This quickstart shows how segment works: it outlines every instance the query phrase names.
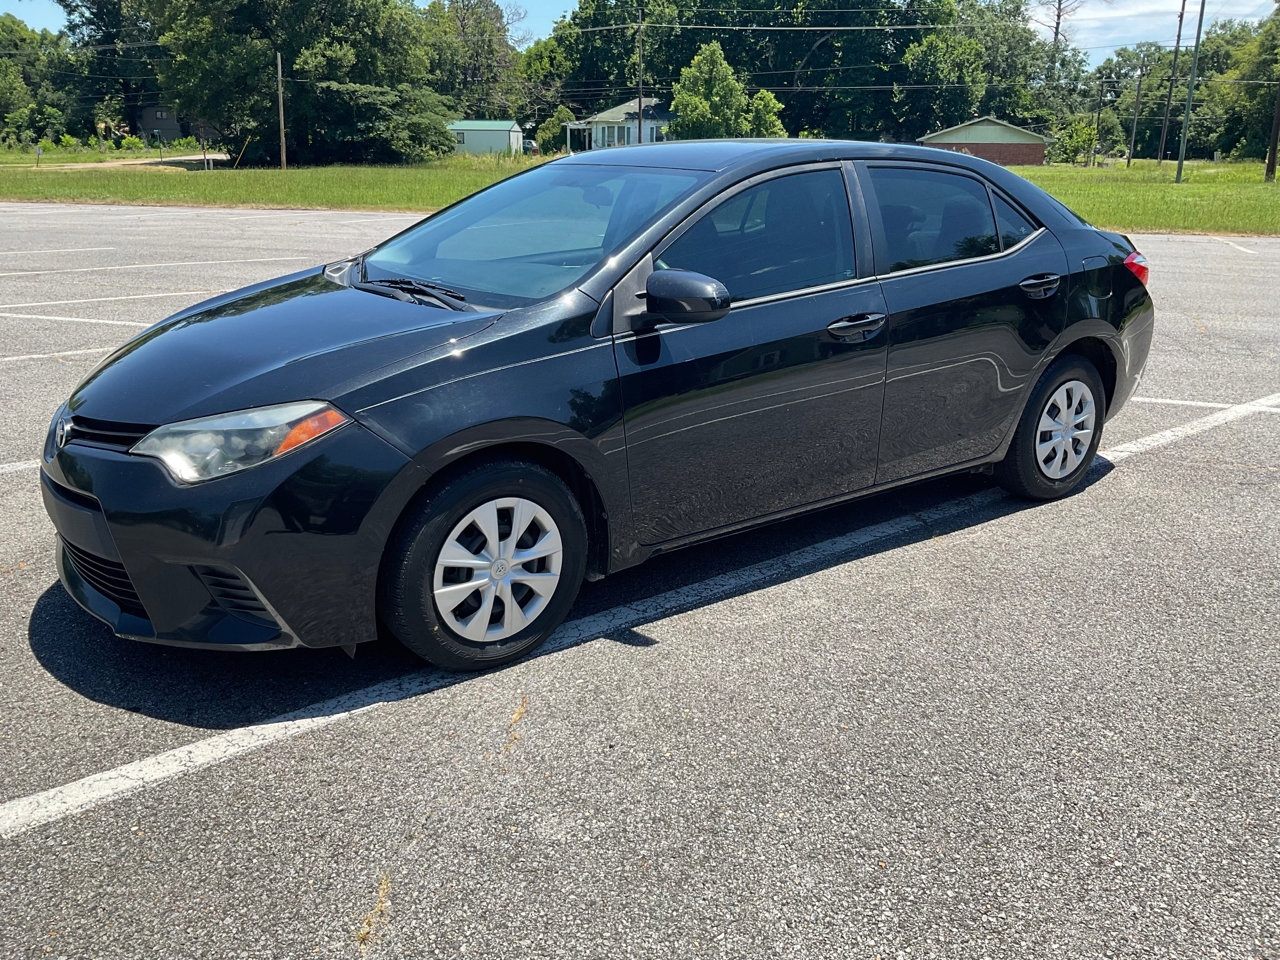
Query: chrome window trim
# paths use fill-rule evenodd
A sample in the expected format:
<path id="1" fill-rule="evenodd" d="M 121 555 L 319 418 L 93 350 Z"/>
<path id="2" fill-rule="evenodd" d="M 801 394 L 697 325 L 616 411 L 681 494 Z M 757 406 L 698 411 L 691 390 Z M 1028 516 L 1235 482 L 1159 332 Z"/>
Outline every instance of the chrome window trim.
<path id="1" fill-rule="evenodd" d="M 1017 253 L 1042 234 L 1048 232 L 1046 227 L 1040 227 L 1017 244 L 1005 250 L 979 257 L 945 261 L 878 275 L 872 279 L 880 281 L 921 274 L 927 272 L 954 267 L 994 261 Z"/>

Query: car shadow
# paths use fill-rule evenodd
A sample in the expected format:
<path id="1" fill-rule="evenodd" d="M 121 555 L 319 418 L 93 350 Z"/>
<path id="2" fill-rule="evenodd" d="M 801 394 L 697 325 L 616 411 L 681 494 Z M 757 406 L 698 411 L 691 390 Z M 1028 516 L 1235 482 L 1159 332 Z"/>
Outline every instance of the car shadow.
<path id="1" fill-rule="evenodd" d="M 165 721 L 206 729 L 229 729 L 281 718 L 326 715 L 446 687 L 470 679 L 475 674 L 451 674 L 429 668 L 386 635 L 359 646 L 353 659 L 339 649 L 301 649 L 249 654 L 164 647 L 120 638 L 76 605 L 57 582 L 39 597 L 29 617 L 29 646 L 43 669 L 75 692 L 99 703 Z M 961 475 L 910 486 L 658 557 L 642 565 L 584 586 L 566 624 L 532 656 L 545 657 L 601 638 L 641 650 L 658 644 L 642 627 L 677 613 L 742 595 L 862 557 L 876 555 L 960 529 L 970 528 L 1038 506 L 997 492 L 985 477 Z M 1102 479 L 1114 467 L 1099 458 L 1080 491 Z"/>

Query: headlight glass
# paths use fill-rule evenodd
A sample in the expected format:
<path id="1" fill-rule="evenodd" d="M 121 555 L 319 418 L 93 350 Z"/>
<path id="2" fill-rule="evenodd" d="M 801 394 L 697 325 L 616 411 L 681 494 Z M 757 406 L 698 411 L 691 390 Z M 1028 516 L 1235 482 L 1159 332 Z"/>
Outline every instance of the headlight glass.
<path id="1" fill-rule="evenodd" d="M 176 479 L 189 483 L 204 481 L 259 465 L 307 443 L 348 422 L 349 418 L 326 403 L 319 401 L 302 401 L 218 415 L 170 424 L 157 428 L 133 446 L 130 453 L 159 459 Z"/>

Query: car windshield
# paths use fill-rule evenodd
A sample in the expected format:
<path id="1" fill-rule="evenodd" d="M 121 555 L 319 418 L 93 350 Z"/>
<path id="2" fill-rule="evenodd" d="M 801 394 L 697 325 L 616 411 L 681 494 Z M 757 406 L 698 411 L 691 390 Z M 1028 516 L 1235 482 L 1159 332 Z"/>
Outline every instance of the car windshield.
<path id="1" fill-rule="evenodd" d="M 438 284 L 465 295 L 469 303 L 502 308 L 525 306 L 548 298 L 576 284 L 633 236 L 705 180 L 708 174 L 687 170 L 552 163 L 503 182 L 436 215 L 381 245 L 365 257 L 364 268 L 367 279 L 405 278 Z"/>

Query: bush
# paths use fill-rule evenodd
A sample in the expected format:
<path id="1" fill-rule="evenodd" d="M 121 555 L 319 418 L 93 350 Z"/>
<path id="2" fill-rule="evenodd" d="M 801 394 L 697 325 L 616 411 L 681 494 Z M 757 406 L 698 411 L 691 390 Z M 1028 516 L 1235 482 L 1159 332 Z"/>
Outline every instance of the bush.
<path id="1" fill-rule="evenodd" d="M 120 149 L 128 151 L 140 151 L 146 148 L 145 143 L 137 137 L 133 136 L 125 136 L 120 143 Z"/>
<path id="2" fill-rule="evenodd" d="M 549 156 L 566 147 L 566 129 L 562 124 L 574 121 L 574 116 L 568 108 L 561 104 L 551 116 L 538 127 L 535 136 L 541 154 Z"/>
<path id="3" fill-rule="evenodd" d="M 63 134 L 59 140 L 58 145 L 62 150 L 71 152 L 80 150 L 82 146 L 79 140 L 69 134 Z"/>
<path id="4" fill-rule="evenodd" d="M 186 136 L 171 141 L 167 146 L 176 153 L 197 153 L 201 149 L 199 141 L 193 136 Z"/>
<path id="5" fill-rule="evenodd" d="M 38 141 L 37 146 L 45 153 L 49 153 L 54 151 L 57 149 L 57 145 L 49 138 L 43 138 Z"/>

